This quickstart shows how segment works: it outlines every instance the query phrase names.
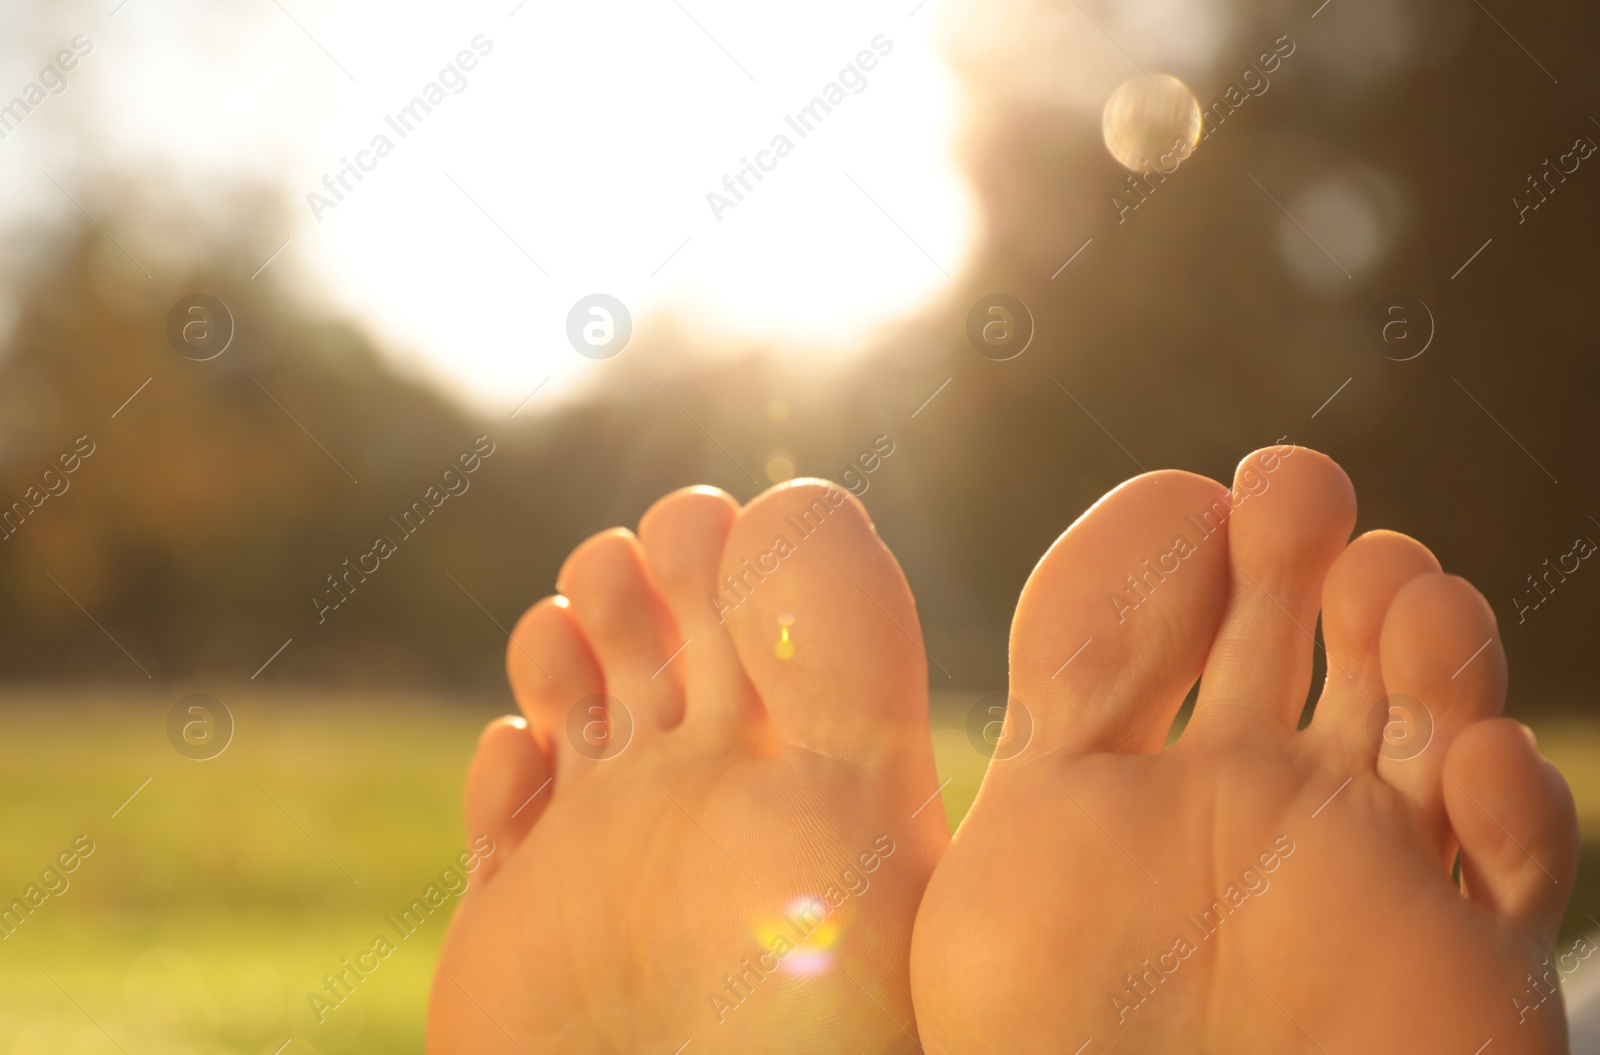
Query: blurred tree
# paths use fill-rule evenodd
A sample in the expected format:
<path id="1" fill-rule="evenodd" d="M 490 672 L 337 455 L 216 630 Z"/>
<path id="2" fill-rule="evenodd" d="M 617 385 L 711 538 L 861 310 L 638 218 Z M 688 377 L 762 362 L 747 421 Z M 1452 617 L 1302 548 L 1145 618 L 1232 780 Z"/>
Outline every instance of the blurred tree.
<path id="1" fill-rule="evenodd" d="M 1231 120 L 1134 214 L 1120 218 L 1110 199 L 1127 182 L 1087 121 L 985 82 L 1006 54 L 964 64 L 974 103 L 964 146 L 989 239 L 945 298 L 886 334 L 871 356 L 834 368 L 757 347 L 738 360 L 701 357 L 669 319 L 650 320 L 584 403 L 535 402 L 515 418 L 487 419 L 398 370 L 361 331 L 312 307 L 282 267 L 254 279 L 240 244 L 269 244 L 279 206 L 269 192 L 245 191 L 202 216 L 151 206 L 132 178 L 96 180 L 123 196 L 93 209 L 113 230 L 159 222 L 179 246 L 148 276 L 89 224 L 12 250 L 21 306 L 0 365 L 0 504 L 22 498 L 82 435 L 95 453 L 0 546 L 0 668 L 10 677 L 125 679 L 247 678 L 292 637 L 262 679 L 496 685 L 507 632 L 523 609 L 551 589 L 562 557 L 589 532 L 635 521 L 655 498 L 676 486 L 712 482 L 746 500 L 768 484 L 769 455 L 783 450 L 799 473 L 836 477 L 881 434 L 896 444 L 863 496 L 918 595 L 936 687 L 1001 687 L 1010 607 L 1038 555 L 1098 495 L 1142 468 L 1179 467 L 1223 478 L 1250 448 L 1286 437 L 1327 451 L 1349 470 L 1362 501 L 1361 527 L 1407 530 L 1482 588 L 1500 617 L 1522 711 L 1577 708 L 1587 700 L 1600 573 L 1580 569 L 1534 614 L 1521 612 L 1529 581 L 1584 534 L 1600 542 L 1593 306 L 1600 186 L 1586 167 L 1524 225 L 1509 204 L 1530 169 L 1589 120 L 1579 105 L 1524 64 L 1492 21 L 1474 18 L 1408 59 L 1363 66 L 1359 85 L 1337 56 L 1368 46 L 1357 0 L 1330 10 L 1262 98 Z M 1386 253 L 1354 277 L 1312 283 L 1296 260 L 1303 232 L 1279 204 L 1327 181 L 1384 189 Z M 321 624 L 314 598 L 398 519 L 480 434 L 492 437 L 496 453 Z M 1004 291 L 1029 304 L 1038 333 L 1025 355 L 995 363 L 966 345 L 966 313 L 979 296 Z M 238 336 L 220 359 L 194 363 L 166 345 L 166 316 L 179 298 L 201 291 L 230 305 Z M 1427 301 L 1439 331 L 1428 353 L 1407 363 L 1388 360 L 1365 333 L 1371 305 L 1397 290 Z M 1564 8 L 1568 32 L 1529 43 L 1581 93 L 1600 87 L 1580 48 L 1600 11 Z M 1206 100 L 1298 11 L 1262 8 L 1237 28 L 1239 48 L 1197 92 Z M 1460 264 L 1492 234 L 1495 243 L 1462 274 Z"/>

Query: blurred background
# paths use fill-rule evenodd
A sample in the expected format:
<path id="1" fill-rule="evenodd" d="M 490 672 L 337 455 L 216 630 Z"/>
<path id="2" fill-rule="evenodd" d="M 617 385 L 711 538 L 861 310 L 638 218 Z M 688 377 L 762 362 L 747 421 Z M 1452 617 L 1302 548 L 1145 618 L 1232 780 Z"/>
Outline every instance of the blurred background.
<path id="1" fill-rule="evenodd" d="M 1361 523 L 1411 532 L 1482 589 L 1498 614 L 1512 671 L 1510 714 L 1532 725 L 1577 792 L 1587 848 L 1563 942 L 1600 925 L 1600 727 L 1591 702 L 1600 574 L 1575 555 L 1598 539 L 1595 299 L 1600 201 L 1600 72 L 1588 51 L 1600 28 L 1593 6 L 1425 0 L 871 0 L 756 9 L 719 0 L 337 4 L 314 0 L 8 0 L 0 40 L 0 798 L 0 901 L 15 897 L 82 834 L 96 850 L 0 949 L 0 1052 L 420 1052 L 425 991 L 443 925 L 419 933 L 320 1025 L 306 997 L 439 873 L 460 846 L 459 783 L 481 722 L 514 707 L 502 680 L 506 633 L 585 535 L 636 518 L 666 490 L 709 482 L 744 500 L 796 474 L 838 478 L 886 435 L 894 453 L 851 481 L 908 573 L 924 624 L 951 824 L 969 805 L 985 762 L 961 731 L 971 701 L 1004 688 L 1008 616 L 1034 560 L 1090 502 L 1134 472 L 1172 466 L 1225 478 L 1250 449 L 1285 438 L 1331 453 L 1356 481 Z M 1181 80 L 1205 115 L 1182 156 L 1169 150 L 1176 111 L 1137 107 L 1103 128 L 1108 98 L 1168 74 Z M 190 695 L 202 693 L 222 754 L 178 750 Z M 346 578 L 375 544 L 396 540 L 376 573 Z M 443 477 L 473 445 L 493 450 L 469 476 Z M 1132 175 L 1107 145 L 1136 148 Z"/>

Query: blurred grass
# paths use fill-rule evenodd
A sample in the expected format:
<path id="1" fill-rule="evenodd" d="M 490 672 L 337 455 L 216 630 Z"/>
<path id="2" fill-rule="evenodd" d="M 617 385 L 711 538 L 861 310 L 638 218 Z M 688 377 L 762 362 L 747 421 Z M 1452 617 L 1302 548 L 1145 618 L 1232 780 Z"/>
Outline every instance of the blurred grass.
<path id="1" fill-rule="evenodd" d="M 177 754 L 165 739 L 166 712 L 181 693 L 110 697 L 12 690 L 0 710 L 0 901 L 9 902 L 82 833 L 97 849 L 0 949 L 0 1055 L 103 1054 L 111 1040 L 129 1055 L 355 1055 L 421 1052 L 427 990 L 446 919 L 437 914 L 318 1025 L 306 996 L 328 972 L 390 930 L 383 919 L 418 895 L 462 846 L 459 786 L 479 729 L 504 706 L 487 700 L 225 695 L 238 727 L 230 747 L 216 759 L 196 763 Z M 1567 721 L 1538 728 L 1541 745 L 1574 784 L 1586 839 L 1584 865 L 1565 932 L 1587 930 L 1600 905 L 1600 724 Z M 951 825 L 966 813 L 982 779 L 984 761 L 969 744 L 962 724 L 974 694 L 939 699 L 935 705 L 935 750 Z"/>
<path id="2" fill-rule="evenodd" d="M 284 1054 L 421 1052 L 427 987 L 447 916 L 436 915 L 407 942 L 396 939 L 383 920 L 420 893 L 463 845 L 459 796 L 464 767 L 483 723 L 496 709 L 470 701 L 224 697 L 236 720 L 235 738 L 222 756 L 200 763 L 180 756 L 165 740 L 165 713 L 179 694 L 137 700 L 10 694 L 0 731 L 0 900 L 9 902 L 82 833 L 97 847 L 69 878 L 72 887 L 45 902 L 0 948 L 0 1054 L 21 1055 L 108 1051 L 107 1036 L 128 1053 L 273 1053 L 294 1036 Z M 400 948 L 319 1026 L 306 994 L 381 933 L 388 933 Z M 150 777 L 150 783 L 114 817 L 110 816 Z"/>

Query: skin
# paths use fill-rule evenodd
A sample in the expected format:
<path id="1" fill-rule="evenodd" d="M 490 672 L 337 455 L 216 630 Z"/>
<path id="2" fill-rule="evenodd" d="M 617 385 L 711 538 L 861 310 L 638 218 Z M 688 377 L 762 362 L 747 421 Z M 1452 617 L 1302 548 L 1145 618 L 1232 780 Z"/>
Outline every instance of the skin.
<path id="1" fill-rule="evenodd" d="M 1150 473 L 1111 493 L 1067 532 L 1035 569 L 1016 612 L 1007 732 L 976 803 L 946 853 L 927 736 L 924 661 L 910 592 L 858 505 L 848 498 L 732 607 L 712 608 L 706 597 L 763 554 L 824 485 L 777 488 L 741 511 L 724 494 L 698 489 L 667 496 L 632 534 L 609 531 L 578 548 L 561 574 L 561 597 L 535 605 L 515 631 L 507 662 L 524 718 L 491 722 L 468 773 L 466 828 L 495 842 L 453 924 L 434 987 L 428 1043 L 433 1052 L 792 1051 L 1062 1052 L 1417 1051 L 1565 1051 L 1553 936 L 1576 868 L 1576 823 L 1570 793 L 1521 726 L 1503 719 L 1504 661 L 1489 606 L 1412 539 L 1379 531 L 1346 543 L 1356 515 L 1352 487 L 1329 459 L 1283 447 L 1247 458 L 1232 490 L 1188 473 Z M 824 890 L 855 862 L 869 886 L 837 908 L 838 941 L 821 973 L 764 972 L 730 1011 L 710 999 L 799 895 Z M 573 703 L 602 692 L 625 703 L 635 730 L 621 754 L 591 760 L 567 730 Z M 1330 672 L 1309 728 L 1298 732 L 1319 609 Z M 1178 705 L 1203 671 L 1195 714 L 1174 746 L 1164 747 Z M 886 838 L 896 847 L 867 874 L 861 855 Z"/>
<path id="2" fill-rule="evenodd" d="M 928 888 L 918 919 L 911 970 L 924 1047 L 929 1053 L 1442 1051 L 1565 1052 L 1561 999 L 1529 984 L 1545 967 L 1575 870 L 1577 835 L 1571 794 L 1522 726 L 1497 717 L 1505 699 L 1504 659 L 1488 604 L 1411 538 L 1379 531 L 1345 545 L 1356 516 L 1353 489 L 1336 464 L 1312 451 L 1280 447 L 1247 458 L 1230 496 L 1215 482 L 1181 473 L 1151 473 L 1108 495 L 1051 548 L 1024 591 L 1012 633 L 1012 694 L 1031 714 L 1032 734 L 1019 750 L 1021 721 L 1007 715 L 1011 735 Z M 1331 671 L 1309 728 L 1295 729 L 1307 690 L 1319 606 Z M 1136 594 L 1122 577 L 1187 533 L 1194 545 L 1174 571 L 1150 576 Z M 1163 749 L 1178 704 L 1203 670 L 1194 716 L 1174 746 Z M 1410 739 L 1385 700 L 1431 717 L 1432 735 Z M 1207 537 L 1196 523 L 1220 498 L 1232 515 Z M 1464 883 L 1450 878 L 1458 846 Z"/>
<path id="3" fill-rule="evenodd" d="M 907 963 L 916 905 L 948 838 L 927 727 L 926 665 L 914 606 L 903 576 L 855 498 L 830 485 L 802 481 L 774 489 L 742 509 L 723 493 L 700 487 L 668 495 L 645 516 L 637 533 L 606 531 L 577 548 L 560 573 L 560 596 L 534 605 L 513 634 L 507 665 L 523 718 L 498 720 L 486 730 L 468 775 L 467 832 L 487 834 L 497 847 L 459 909 L 441 957 L 428 1017 L 431 1053 L 675 1053 L 691 1042 L 690 1052 L 815 1052 L 916 1050 Z M 743 590 L 729 589 L 725 575 L 743 576 Z M 773 554 L 779 535 L 792 546 Z"/>

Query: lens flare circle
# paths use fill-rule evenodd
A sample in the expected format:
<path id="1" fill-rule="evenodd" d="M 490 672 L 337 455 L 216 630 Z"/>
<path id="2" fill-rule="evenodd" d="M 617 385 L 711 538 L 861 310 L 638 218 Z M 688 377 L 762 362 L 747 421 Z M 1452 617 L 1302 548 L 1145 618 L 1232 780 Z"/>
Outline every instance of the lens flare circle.
<path id="1" fill-rule="evenodd" d="M 1173 151 L 1180 143 L 1186 146 L 1178 152 L 1185 156 L 1198 142 L 1202 126 L 1201 108 L 1195 94 L 1178 78 L 1165 74 L 1134 77 L 1120 85 L 1108 99 L 1102 114 L 1103 137 L 1109 153 L 1128 170 L 1139 171 L 1147 161 Z"/>
<path id="2" fill-rule="evenodd" d="M 826 972 L 835 963 L 840 935 L 840 929 L 830 909 L 820 897 L 805 895 L 792 900 L 785 908 L 783 918 L 760 926 L 754 936 L 764 949 L 783 949 L 779 962 L 782 971 L 788 975 L 808 977 Z"/>

